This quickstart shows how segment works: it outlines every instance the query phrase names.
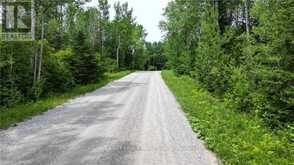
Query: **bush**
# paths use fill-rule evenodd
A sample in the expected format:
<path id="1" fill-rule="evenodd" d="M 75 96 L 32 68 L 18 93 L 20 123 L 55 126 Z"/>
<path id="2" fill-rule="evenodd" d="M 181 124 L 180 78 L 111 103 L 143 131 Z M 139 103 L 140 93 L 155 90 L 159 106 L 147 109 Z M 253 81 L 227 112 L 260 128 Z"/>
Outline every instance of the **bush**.
<path id="1" fill-rule="evenodd" d="M 74 83 L 73 77 L 68 65 L 67 64 L 63 62 L 55 56 L 50 56 L 46 58 L 44 66 L 44 79 L 45 77 L 44 84 L 44 92 L 46 93 L 51 92 L 55 93 L 56 92 L 64 92 L 68 90 L 73 87 Z"/>
<path id="2" fill-rule="evenodd" d="M 108 57 L 101 57 L 103 62 L 103 65 L 102 66 L 106 71 L 111 73 L 117 71 L 118 68 L 117 67 L 116 60 L 112 59 Z M 100 54 L 99 56 L 101 56 Z"/>
<path id="3" fill-rule="evenodd" d="M 230 77 L 229 84 L 230 88 L 225 95 L 225 99 L 229 101 L 231 106 L 232 106 L 236 109 L 244 111 L 248 111 L 248 112 L 252 109 L 252 105 L 250 99 L 250 92 L 251 94 L 250 87 L 250 83 L 247 78 L 247 77 L 243 68 L 234 68 L 232 72 L 231 79 Z"/>
<path id="4" fill-rule="evenodd" d="M 43 91 L 44 81 L 38 81 L 40 82 L 35 82 L 37 83 L 33 85 L 31 89 L 30 89 L 28 94 L 28 98 L 31 100 L 37 101 L 43 93 Z"/>
<path id="5" fill-rule="evenodd" d="M 2 86 L 0 83 L 0 107 L 9 107 L 14 105 L 18 103 L 22 100 L 22 98 L 21 94 L 19 90 L 17 90 L 17 88 L 12 85 L 10 85 Z M 11 86 L 10 87 L 10 88 L 7 87 Z"/>
<path id="6" fill-rule="evenodd" d="M 103 78 L 104 77 L 104 73 L 107 71 L 114 71 L 114 66 L 109 66 L 109 64 L 113 64 L 114 60 L 113 62 L 112 60 L 108 58 L 104 58 L 101 54 L 97 53 L 96 54 L 96 76 L 97 78 L 95 79 L 99 80 Z M 111 68 L 108 68 L 109 67 Z"/>

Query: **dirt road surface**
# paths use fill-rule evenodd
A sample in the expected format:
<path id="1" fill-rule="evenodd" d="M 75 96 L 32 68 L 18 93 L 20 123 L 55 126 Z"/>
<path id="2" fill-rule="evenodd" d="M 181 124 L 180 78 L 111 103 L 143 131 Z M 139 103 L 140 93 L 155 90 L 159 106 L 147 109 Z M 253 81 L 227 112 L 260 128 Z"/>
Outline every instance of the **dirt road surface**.
<path id="1" fill-rule="evenodd" d="M 169 90 L 162 79 L 159 72 L 135 72 L 119 80 L 113 82 L 102 88 L 72 100 L 43 114 L 25 122 L 21 123 L 16 127 L 0 131 L 0 164 L 3 165 L 115 165 L 211 165 L 218 164 L 218 161 L 214 154 L 207 150 L 202 143 L 193 132 L 184 114 L 181 110 L 175 98 Z"/>

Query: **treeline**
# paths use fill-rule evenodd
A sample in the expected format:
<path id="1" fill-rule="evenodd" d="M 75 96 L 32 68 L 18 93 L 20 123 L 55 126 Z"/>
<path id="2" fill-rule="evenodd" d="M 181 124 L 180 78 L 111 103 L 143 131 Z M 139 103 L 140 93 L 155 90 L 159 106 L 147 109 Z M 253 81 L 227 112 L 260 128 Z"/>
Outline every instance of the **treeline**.
<path id="1" fill-rule="evenodd" d="M 161 70 L 166 68 L 166 64 L 167 60 L 165 55 L 164 52 L 163 47 L 163 43 L 161 42 L 152 42 L 154 43 L 147 42 L 145 45 L 146 50 L 145 53 L 146 57 L 147 57 L 145 61 L 145 65 L 144 69 L 147 70 Z"/>
<path id="2" fill-rule="evenodd" d="M 168 59 L 168 67 L 172 68 L 177 74 L 188 74 L 196 80 L 205 88 L 219 97 L 229 102 L 231 106 L 240 111 L 250 113 L 263 119 L 271 128 L 278 128 L 293 127 L 294 117 L 294 72 L 294 0 L 288 0 L 189 0 L 175 0 L 170 2 L 165 11 L 166 21 L 161 23 L 161 27 L 166 33 L 164 48 L 164 52 Z"/>
<path id="3" fill-rule="evenodd" d="M 34 35 L 35 40 L 31 42 L 25 41 L 9 41 L 11 42 L 0 41 L 0 107 L 9 107 L 21 102 L 33 101 L 56 92 L 65 92 L 77 85 L 94 83 L 102 79 L 105 72 L 109 72 L 121 70 L 144 69 L 145 57 L 144 53 L 145 33 L 143 27 L 136 22 L 132 12 L 127 3 L 122 4 L 118 2 L 114 5 L 115 11 L 115 16 L 113 20 L 110 20 L 110 6 L 107 0 L 99 0 L 99 5 L 95 7 L 85 8 L 84 4 L 80 1 L 74 0 L 33 0 L 33 13 L 36 31 Z"/>

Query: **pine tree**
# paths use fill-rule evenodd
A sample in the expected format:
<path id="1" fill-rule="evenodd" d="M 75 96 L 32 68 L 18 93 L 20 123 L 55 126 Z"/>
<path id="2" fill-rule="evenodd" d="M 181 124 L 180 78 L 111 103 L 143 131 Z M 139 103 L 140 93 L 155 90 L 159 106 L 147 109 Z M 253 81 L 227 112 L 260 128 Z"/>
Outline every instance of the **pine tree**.
<path id="1" fill-rule="evenodd" d="M 98 77 L 97 76 L 97 61 L 95 53 L 91 52 L 90 47 L 86 42 L 86 38 L 84 33 L 80 31 L 81 32 L 78 32 L 76 37 L 75 39 L 75 43 L 74 48 L 75 54 L 72 60 L 72 68 L 75 80 L 77 83 L 84 84 L 91 83 L 97 81 Z"/>
<path id="2" fill-rule="evenodd" d="M 210 91 L 217 92 L 215 93 L 222 94 L 225 89 L 225 83 L 224 85 L 225 77 L 223 76 L 223 72 L 225 68 L 222 61 L 222 55 L 223 55 L 221 47 L 222 42 L 219 29 L 218 22 L 217 17 L 218 19 L 218 11 L 212 3 L 206 2 L 208 3 L 204 3 L 204 8 L 203 13 L 201 17 L 200 24 L 201 29 L 200 36 L 200 40 L 198 46 L 196 50 L 195 65 L 195 70 L 194 75 L 198 80 L 200 82 Z"/>
<path id="3" fill-rule="evenodd" d="M 258 1 L 254 8 L 254 14 L 257 18 L 259 23 L 258 27 L 254 27 L 254 33 L 258 39 L 255 46 L 256 52 L 255 60 L 258 65 L 256 68 L 256 80 L 255 80 L 258 91 L 266 98 L 266 105 L 263 109 L 262 114 L 272 126 L 280 125 L 281 123 L 294 122 L 294 104 L 293 100 L 294 94 L 293 82 L 294 78 L 293 70 L 294 62 L 294 43 L 294 33 L 293 29 L 294 25 L 294 2 L 290 0 L 270 0 L 268 1 Z"/>

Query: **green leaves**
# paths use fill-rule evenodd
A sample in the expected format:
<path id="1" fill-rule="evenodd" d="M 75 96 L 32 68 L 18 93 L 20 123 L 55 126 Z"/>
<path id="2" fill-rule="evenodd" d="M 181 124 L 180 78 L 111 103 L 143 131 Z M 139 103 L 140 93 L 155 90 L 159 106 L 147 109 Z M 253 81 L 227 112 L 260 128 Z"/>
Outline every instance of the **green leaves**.
<path id="1" fill-rule="evenodd" d="M 85 8 L 82 6 L 83 2 L 79 0 L 60 0 L 56 1 L 40 0 L 35 0 L 36 18 L 36 41 L 32 42 L 0 42 L 0 88 L 1 95 L 0 107 L 5 106 L 12 106 L 20 101 L 35 101 L 39 98 L 52 93 L 69 91 L 74 85 L 83 84 L 94 83 L 103 78 L 106 71 L 114 71 L 120 69 L 144 69 L 145 33 L 143 26 L 136 23 L 135 19 L 127 3 L 115 6 L 119 9 L 119 19 L 113 20 L 109 20 L 109 5 L 108 0 L 99 0 L 99 5 L 95 7 Z M 121 68 L 117 67 L 116 51 L 119 46 L 118 61 L 120 64 Z M 44 39 L 40 40 L 43 29 L 45 33 Z M 119 43 L 117 38 L 121 38 Z"/>
<path id="2" fill-rule="evenodd" d="M 195 0 L 193 1 L 174 1 L 169 4 L 165 11 L 166 21 L 161 25 L 166 32 L 165 45 L 164 50 L 167 57 L 169 66 L 178 74 L 182 74 L 191 75 L 199 84 L 210 92 L 219 97 L 228 100 L 238 110 L 254 114 L 262 118 L 269 127 L 274 128 L 281 128 L 294 123 L 293 99 L 292 90 L 294 75 L 293 77 L 294 48 L 293 43 L 294 33 L 293 29 L 294 25 L 294 3 L 290 0 L 259 0 L 255 1 L 249 0 L 227 1 L 209 1 Z"/>
<path id="3" fill-rule="evenodd" d="M 285 131 L 273 132 L 264 126 L 261 120 L 253 115 L 238 112 L 235 107 L 228 107 L 227 104 L 232 102 L 224 102 L 214 97 L 208 92 L 200 87 L 195 81 L 187 76 L 181 76 L 177 77 L 172 71 L 163 71 L 162 76 L 168 86 L 176 97 L 182 108 L 187 115 L 193 130 L 200 135 L 202 139 L 206 142 L 209 148 L 216 152 L 224 164 L 253 165 L 251 164 L 262 165 L 274 164 L 285 165 L 291 165 L 294 160 L 294 144 L 288 141 L 290 131 Z"/>

